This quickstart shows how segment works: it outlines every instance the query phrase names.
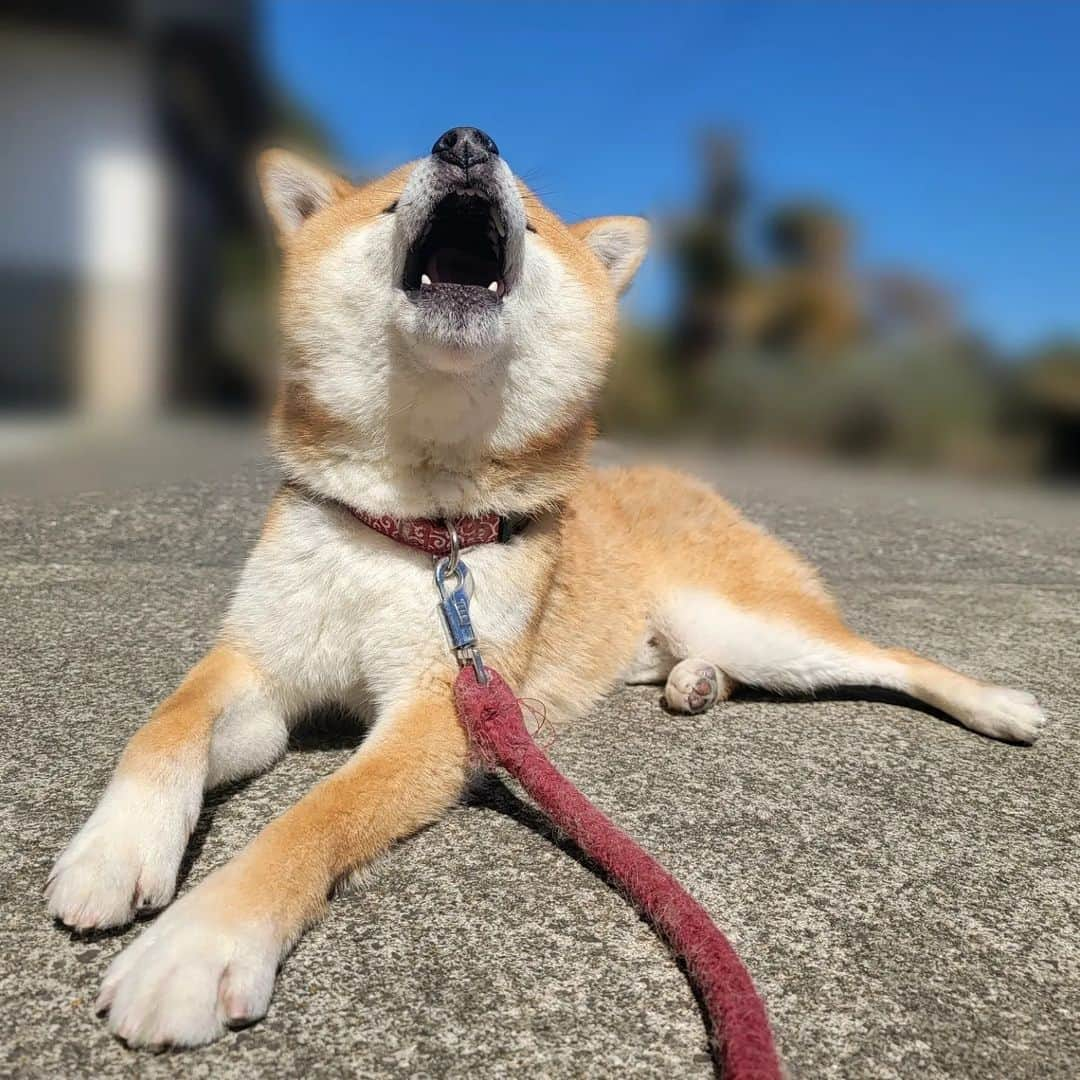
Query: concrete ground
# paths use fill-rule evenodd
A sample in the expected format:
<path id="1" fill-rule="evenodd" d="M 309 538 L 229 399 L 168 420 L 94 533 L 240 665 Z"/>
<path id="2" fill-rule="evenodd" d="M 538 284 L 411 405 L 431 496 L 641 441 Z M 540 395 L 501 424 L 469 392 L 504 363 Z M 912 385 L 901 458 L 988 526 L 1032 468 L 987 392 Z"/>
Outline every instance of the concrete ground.
<path id="1" fill-rule="evenodd" d="M 667 716 L 653 687 L 622 690 L 552 746 L 557 765 L 683 881 L 731 935 L 766 998 L 785 1063 L 793 1077 L 1075 1077 L 1080 1066 L 1080 876 L 1077 780 L 1080 767 L 1080 507 L 1075 497 L 1021 489 L 998 490 L 892 475 L 691 455 L 690 465 L 818 563 L 862 632 L 929 653 L 967 672 L 1035 690 L 1054 722 L 1035 749 L 999 745 L 900 704 L 850 700 L 778 701 L 747 694 L 701 718 Z M 0 695 L 5 750 L 0 778 L 1 1076 L 30 1077 L 710 1076 L 701 1018 L 684 978 L 648 929 L 594 874 L 554 843 L 529 807 L 501 783 L 386 857 L 360 892 L 341 898 L 285 965 L 267 1019 L 206 1049 L 159 1056 L 130 1052 L 109 1036 L 90 1008 L 104 967 L 136 931 L 78 940 L 49 923 L 39 894 L 53 857 L 92 808 L 122 744 L 209 643 L 275 480 L 269 466 L 218 459 L 216 479 L 178 479 L 105 491 L 7 498 L 0 509 L 0 563 L 4 616 Z M 328 720 L 296 736 L 291 753 L 270 773 L 210 798 L 194 842 L 188 889 L 350 754 L 358 735 L 348 724 Z M 23 462 L 0 477 L 35 488 L 33 468 Z"/>

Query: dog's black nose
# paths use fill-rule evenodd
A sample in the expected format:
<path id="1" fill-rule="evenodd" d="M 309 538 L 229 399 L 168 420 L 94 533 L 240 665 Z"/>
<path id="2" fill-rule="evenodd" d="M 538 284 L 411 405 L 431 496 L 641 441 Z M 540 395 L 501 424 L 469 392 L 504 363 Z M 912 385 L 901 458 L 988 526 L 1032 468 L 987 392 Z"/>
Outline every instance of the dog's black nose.
<path id="1" fill-rule="evenodd" d="M 447 163 L 466 169 L 474 165 L 479 165 L 499 155 L 499 150 L 493 139 L 482 131 L 474 127 L 461 126 L 451 129 L 441 135 L 432 148 L 432 154 Z"/>

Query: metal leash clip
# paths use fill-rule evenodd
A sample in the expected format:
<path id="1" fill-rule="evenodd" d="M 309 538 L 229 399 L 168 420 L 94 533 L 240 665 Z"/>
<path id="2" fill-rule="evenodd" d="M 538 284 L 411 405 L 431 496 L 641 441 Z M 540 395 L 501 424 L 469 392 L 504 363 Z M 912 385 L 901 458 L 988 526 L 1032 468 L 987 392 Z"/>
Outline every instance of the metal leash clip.
<path id="1" fill-rule="evenodd" d="M 487 685 L 488 677 L 479 649 L 469 610 L 471 586 L 468 568 L 460 559 L 460 539 L 454 524 L 448 520 L 446 524 L 450 537 L 451 550 L 449 555 L 438 559 L 435 564 L 434 573 L 435 583 L 440 595 L 439 610 L 446 629 L 452 650 L 460 667 L 472 664 L 480 685 Z"/>

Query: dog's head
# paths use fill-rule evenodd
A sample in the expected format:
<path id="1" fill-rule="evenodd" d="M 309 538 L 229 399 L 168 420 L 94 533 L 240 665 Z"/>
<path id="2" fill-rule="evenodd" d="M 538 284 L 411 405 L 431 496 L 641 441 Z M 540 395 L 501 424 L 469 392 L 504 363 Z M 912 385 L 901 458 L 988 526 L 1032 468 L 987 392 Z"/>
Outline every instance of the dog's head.
<path id="1" fill-rule="evenodd" d="M 325 437 L 408 456 L 458 461 L 464 469 L 471 458 L 519 454 L 586 424 L 614 344 L 617 301 L 645 255 L 648 229 L 640 217 L 608 217 L 566 226 L 517 179 L 489 136 L 473 128 L 456 128 L 439 137 L 430 155 L 358 187 L 291 154 L 269 150 L 259 162 L 263 193 L 284 253 L 282 323 L 285 342 L 285 391 L 278 412 L 279 439 L 312 442 L 313 415 Z"/>

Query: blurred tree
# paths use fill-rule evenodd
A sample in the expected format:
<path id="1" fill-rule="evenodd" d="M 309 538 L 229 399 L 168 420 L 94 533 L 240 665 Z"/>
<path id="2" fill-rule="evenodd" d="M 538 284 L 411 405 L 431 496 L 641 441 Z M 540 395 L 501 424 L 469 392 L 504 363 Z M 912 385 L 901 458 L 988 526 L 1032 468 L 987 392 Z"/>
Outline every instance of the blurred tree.
<path id="1" fill-rule="evenodd" d="M 875 340 L 891 343 L 931 342 L 952 339 L 958 332 L 955 308 L 952 298 L 939 286 L 922 275 L 904 270 L 889 270 L 874 274 L 866 281 L 864 302 L 871 335 Z"/>
<path id="2" fill-rule="evenodd" d="M 775 269 L 761 275 L 758 287 L 763 291 L 767 302 L 761 304 L 761 317 L 755 333 L 756 342 L 769 348 L 821 357 L 834 357 L 857 339 L 861 324 L 857 293 L 849 264 L 852 232 L 845 218 L 838 211 L 821 202 L 802 201 L 780 205 L 765 219 L 765 238 Z"/>
<path id="3" fill-rule="evenodd" d="M 598 414 L 599 428 L 605 432 L 622 430 L 648 436 L 662 435 L 685 426 L 688 398 L 681 382 L 673 377 L 668 361 L 670 356 L 662 331 L 633 326 L 625 328 L 619 337 L 618 345 Z"/>
<path id="4" fill-rule="evenodd" d="M 774 260 L 785 268 L 813 269 L 820 272 L 837 272 L 845 270 L 850 248 L 850 230 L 846 221 L 838 211 L 821 202 L 804 201 L 785 204 L 774 210 L 766 221 L 765 232 L 767 245 Z"/>
<path id="5" fill-rule="evenodd" d="M 679 288 L 679 298 L 674 327 L 676 365 L 690 371 L 700 368 L 717 348 L 730 340 L 734 316 L 732 297 L 747 272 L 739 241 L 740 223 L 746 204 L 746 183 L 742 172 L 740 147 L 731 135 L 708 131 L 701 138 L 702 187 L 699 206 L 673 229 L 672 257 Z"/>
<path id="6" fill-rule="evenodd" d="M 680 293 L 674 328 L 676 368 L 698 374 L 720 348 L 766 348 L 770 350 L 831 355 L 855 341 L 860 328 L 857 294 L 848 265 L 852 233 L 843 215 L 821 202 L 791 203 L 778 208 L 766 219 L 764 233 L 769 263 L 757 266 L 745 253 L 742 242 L 749 199 L 739 144 L 731 135 L 709 132 L 701 139 L 702 185 L 698 206 L 674 229 L 673 259 Z"/>
<path id="7" fill-rule="evenodd" d="M 1040 347 L 1029 356 L 1019 375 L 1020 389 L 1033 421 L 1043 438 L 1043 467 L 1049 474 L 1080 479 L 1080 340 L 1057 340 Z"/>
<path id="8" fill-rule="evenodd" d="M 936 467 L 944 464 L 970 471 L 1019 473 L 1042 465 L 1054 473 L 1080 476 L 1080 341 L 1057 343 L 1020 365 L 1004 363 L 998 350 L 962 324 L 952 295 L 932 280 L 908 269 L 861 274 L 854 267 L 854 230 L 844 212 L 822 200 L 789 200 L 773 206 L 747 223 L 754 201 L 736 138 L 711 131 L 700 140 L 701 184 L 696 203 L 668 231 L 678 293 L 668 333 L 637 331 L 624 337 L 601 414 L 604 428 L 651 434 L 696 432 L 728 443 L 756 443 L 795 451 L 888 459 Z M 748 243 L 752 224 L 761 243 Z"/>

